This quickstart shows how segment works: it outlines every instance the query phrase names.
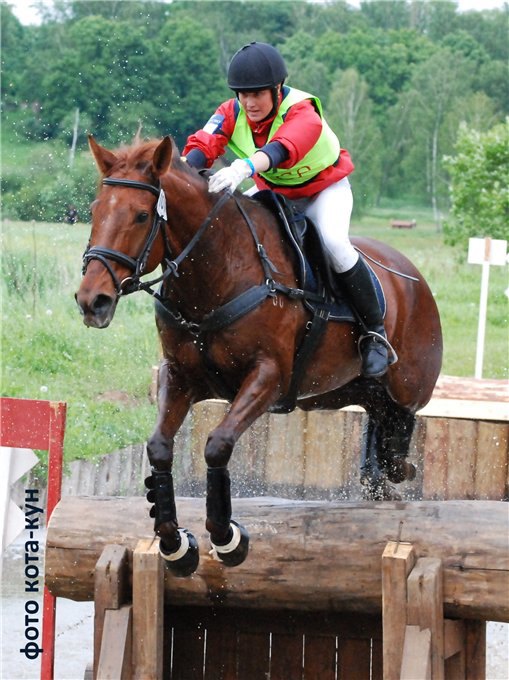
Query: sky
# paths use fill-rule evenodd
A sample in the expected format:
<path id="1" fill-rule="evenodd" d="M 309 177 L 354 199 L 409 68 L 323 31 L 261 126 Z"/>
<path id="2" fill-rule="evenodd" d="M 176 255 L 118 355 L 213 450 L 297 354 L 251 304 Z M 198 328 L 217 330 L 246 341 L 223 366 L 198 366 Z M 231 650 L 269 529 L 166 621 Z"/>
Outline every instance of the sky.
<path id="1" fill-rule="evenodd" d="M 22 24 L 26 25 L 33 24 L 37 24 L 41 21 L 35 9 L 33 9 L 31 0 L 5 0 L 12 8 L 14 13 Z M 477 10 L 500 8 L 504 7 L 504 0 L 456 0 L 460 11 Z M 361 0 L 349 0 L 349 4 L 353 6 L 359 6 Z M 47 2 L 50 6 L 52 2 Z"/>

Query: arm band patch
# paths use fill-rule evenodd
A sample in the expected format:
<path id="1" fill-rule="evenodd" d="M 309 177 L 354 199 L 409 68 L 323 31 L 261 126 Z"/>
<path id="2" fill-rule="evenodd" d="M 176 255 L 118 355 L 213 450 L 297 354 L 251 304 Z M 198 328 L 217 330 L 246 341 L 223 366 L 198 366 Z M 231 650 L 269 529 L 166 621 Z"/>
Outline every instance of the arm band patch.
<path id="1" fill-rule="evenodd" d="M 204 131 L 210 134 L 214 134 L 220 130 L 223 122 L 225 118 L 225 116 L 218 114 L 214 114 L 209 120 L 203 128 Z"/>

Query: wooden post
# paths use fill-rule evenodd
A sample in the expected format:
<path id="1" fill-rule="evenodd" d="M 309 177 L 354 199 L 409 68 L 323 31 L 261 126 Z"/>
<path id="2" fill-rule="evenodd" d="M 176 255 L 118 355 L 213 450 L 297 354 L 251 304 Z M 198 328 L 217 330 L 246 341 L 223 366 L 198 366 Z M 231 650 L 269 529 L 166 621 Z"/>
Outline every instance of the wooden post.
<path id="1" fill-rule="evenodd" d="M 383 680 L 393 680 L 400 677 L 406 626 L 407 592 L 407 578 L 416 561 L 415 553 L 412 544 L 396 541 L 389 541 L 386 546 L 382 556 L 382 610 L 383 632 Z"/>
<path id="2" fill-rule="evenodd" d="M 154 538 L 140 540 L 133 554 L 133 654 L 134 676 L 135 680 L 158 680 L 162 679 L 164 604 L 164 576 L 163 567 L 159 553 L 159 541 Z"/>
<path id="3" fill-rule="evenodd" d="M 431 632 L 428 628 L 420 630 L 419 626 L 407 625 L 406 627 L 402 658 L 401 670 L 399 675 L 393 677 L 402 680 L 432 680 L 431 667 L 431 653 L 432 637 Z"/>
<path id="4" fill-rule="evenodd" d="M 97 680 L 132 680 L 131 652 L 132 648 L 132 605 L 128 604 L 116 609 L 107 609 L 105 613 L 101 652 L 96 676 Z"/>
<path id="5" fill-rule="evenodd" d="M 444 630 L 442 564 L 440 559 L 432 558 L 420 558 L 410 574 L 407 583 L 407 626 L 418 626 L 420 630 L 429 629 L 431 636 L 431 677 L 435 680 L 444 680 Z"/>
<path id="6" fill-rule="evenodd" d="M 94 579 L 94 678 L 103 677 L 98 675 L 99 664 L 101 657 L 101 650 L 103 646 L 106 616 L 109 610 L 118 610 L 128 600 L 128 582 L 129 578 L 128 569 L 128 551 L 125 547 L 110 544 L 105 547 L 96 565 Z M 112 648 L 111 641 L 104 648 L 105 652 Z M 119 647 L 118 640 L 115 646 Z M 105 661 L 103 657 L 103 666 Z"/>

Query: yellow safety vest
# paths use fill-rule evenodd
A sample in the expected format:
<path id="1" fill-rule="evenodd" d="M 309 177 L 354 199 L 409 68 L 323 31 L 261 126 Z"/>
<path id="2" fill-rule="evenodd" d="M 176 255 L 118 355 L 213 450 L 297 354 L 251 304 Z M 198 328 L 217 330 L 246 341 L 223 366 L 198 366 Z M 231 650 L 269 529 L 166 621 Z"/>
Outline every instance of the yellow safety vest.
<path id="1" fill-rule="evenodd" d="M 333 164 L 338 160 L 340 152 L 340 144 L 338 138 L 327 123 L 324 117 L 320 100 L 313 95 L 294 88 L 284 88 L 289 91 L 282 101 L 270 129 L 267 141 L 269 142 L 284 121 L 284 117 L 293 104 L 308 99 L 313 102 L 322 120 L 322 133 L 313 148 L 294 166 L 288 169 L 274 168 L 259 174 L 271 183 L 283 186 L 292 186 L 302 184 L 309 181 L 323 170 Z M 243 158 L 252 156 L 258 149 L 255 144 L 245 111 L 240 107 L 233 133 L 228 143 L 229 148 L 238 156 Z"/>

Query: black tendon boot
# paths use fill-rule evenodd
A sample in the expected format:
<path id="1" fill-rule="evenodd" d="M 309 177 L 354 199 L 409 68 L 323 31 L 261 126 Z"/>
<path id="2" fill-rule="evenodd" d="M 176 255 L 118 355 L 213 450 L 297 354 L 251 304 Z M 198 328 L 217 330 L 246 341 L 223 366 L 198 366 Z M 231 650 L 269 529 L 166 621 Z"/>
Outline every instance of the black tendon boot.
<path id="1" fill-rule="evenodd" d="M 365 335 L 360 338 L 359 345 L 362 361 L 362 373 L 365 377 L 378 378 L 386 373 L 389 363 L 389 351 L 390 346 L 387 341 L 382 314 L 369 269 L 360 255 L 358 261 L 350 270 L 336 275 L 340 284 L 354 308 L 365 331 Z"/>

